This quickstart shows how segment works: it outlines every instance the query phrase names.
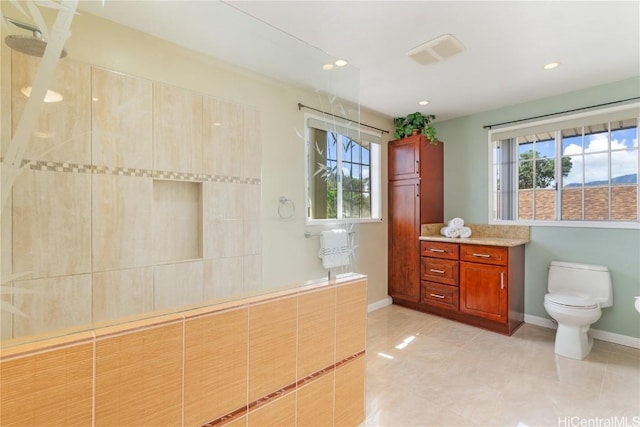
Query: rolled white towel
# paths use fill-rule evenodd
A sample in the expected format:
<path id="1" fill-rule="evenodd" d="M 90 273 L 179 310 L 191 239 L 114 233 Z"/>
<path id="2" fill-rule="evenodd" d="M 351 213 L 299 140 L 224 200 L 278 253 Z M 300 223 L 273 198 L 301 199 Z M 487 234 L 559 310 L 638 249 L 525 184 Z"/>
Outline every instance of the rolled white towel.
<path id="1" fill-rule="evenodd" d="M 449 228 L 454 228 L 458 229 L 464 226 L 464 221 L 462 218 L 456 217 L 452 219 L 447 224 Z"/>
<path id="2" fill-rule="evenodd" d="M 459 229 L 450 227 L 442 227 L 440 231 L 441 234 L 446 237 L 451 238 L 459 237 Z"/>
<path id="3" fill-rule="evenodd" d="M 459 237 L 464 238 L 468 238 L 471 236 L 472 232 L 470 228 L 465 226 L 466 227 L 461 227 L 459 230 Z"/>

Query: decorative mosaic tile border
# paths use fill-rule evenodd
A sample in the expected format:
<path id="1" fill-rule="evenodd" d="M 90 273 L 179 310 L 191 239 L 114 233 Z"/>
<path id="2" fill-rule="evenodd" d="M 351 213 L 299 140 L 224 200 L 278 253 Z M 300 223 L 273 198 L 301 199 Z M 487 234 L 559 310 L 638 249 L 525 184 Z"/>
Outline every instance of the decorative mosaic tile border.
<path id="1" fill-rule="evenodd" d="M 261 178 L 245 178 L 234 176 L 213 175 L 181 172 L 156 170 L 136 168 L 114 167 L 81 164 L 65 162 L 41 161 L 37 160 L 23 160 L 20 167 L 38 171 L 45 171 L 75 173 L 85 173 L 135 177 L 146 177 L 151 178 L 184 181 L 214 182 L 225 183 L 252 184 L 261 184 Z"/>
<path id="2" fill-rule="evenodd" d="M 288 394 L 305 384 L 332 372 L 344 364 L 365 356 L 367 351 L 363 350 L 359 352 L 314 373 L 267 395 L 253 402 L 249 403 L 247 407 L 242 407 L 235 410 L 230 413 L 209 422 L 201 427 L 213 427 L 228 423 L 233 420 L 240 417 L 257 408 L 264 405 L 273 400 Z"/>

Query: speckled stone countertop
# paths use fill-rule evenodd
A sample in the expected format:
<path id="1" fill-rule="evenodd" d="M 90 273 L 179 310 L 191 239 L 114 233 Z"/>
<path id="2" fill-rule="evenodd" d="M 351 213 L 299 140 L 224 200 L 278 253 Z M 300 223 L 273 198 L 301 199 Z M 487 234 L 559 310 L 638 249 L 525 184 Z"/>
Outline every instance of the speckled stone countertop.
<path id="1" fill-rule="evenodd" d="M 446 225 L 443 223 L 434 223 L 432 224 L 422 224 L 420 240 L 444 242 L 470 244 L 498 246 L 511 247 L 525 244 L 530 241 L 530 226 L 493 225 L 483 224 L 464 224 L 472 230 L 471 238 L 451 238 L 445 237 L 440 234 L 440 229 Z"/>

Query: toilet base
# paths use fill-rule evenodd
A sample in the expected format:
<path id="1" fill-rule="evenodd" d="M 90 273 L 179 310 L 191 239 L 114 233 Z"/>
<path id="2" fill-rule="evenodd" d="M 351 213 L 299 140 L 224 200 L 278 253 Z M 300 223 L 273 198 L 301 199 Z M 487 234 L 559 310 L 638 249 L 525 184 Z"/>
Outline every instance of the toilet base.
<path id="1" fill-rule="evenodd" d="M 591 351 L 593 344 L 593 339 L 588 336 L 587 332 L 590 328 L 590 325 L 584 326 L 572 326 L 558 324 L 555 341 L 555 353 L 561 356 L 579 360 L 584 359 Z"/>

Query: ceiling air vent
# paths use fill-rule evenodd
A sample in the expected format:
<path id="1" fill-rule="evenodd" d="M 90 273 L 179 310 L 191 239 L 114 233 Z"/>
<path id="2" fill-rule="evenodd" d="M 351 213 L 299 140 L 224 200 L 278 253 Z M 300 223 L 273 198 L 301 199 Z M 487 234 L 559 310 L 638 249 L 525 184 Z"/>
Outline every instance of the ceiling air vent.
<path id="1" fill-rule="evenodd" d="M 445 34 L 422 44 L 414 48 L 406 54 L 421 65 L 427 65 L 441 61 L 465 50 L 465 49 L 461 42 L 451 35 L 449 34 Z"/>

